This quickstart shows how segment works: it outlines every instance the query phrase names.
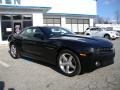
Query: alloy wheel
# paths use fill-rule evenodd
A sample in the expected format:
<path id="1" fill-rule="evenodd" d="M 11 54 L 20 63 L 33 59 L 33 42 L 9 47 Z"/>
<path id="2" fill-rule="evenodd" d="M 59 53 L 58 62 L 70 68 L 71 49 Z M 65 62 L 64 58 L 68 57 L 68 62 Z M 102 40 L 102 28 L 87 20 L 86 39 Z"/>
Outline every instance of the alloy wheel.
<path id="1" fill-rule="evenodd" d="M 75 72 L 76 68 L 76 63 L 75 59 L 71 54 L 67 53 L 63 53 L 63 55 L 62 53 L 59 59 L 59 64 L 60 68 L 64 73 L 69 74 L 73 74 L 71 73 Z"/>
<path id="2" fill-rule="evenodd" d="M 16 57 L 17 53 L 17 50 L 15 45 L 11 45 L 10 52 L 13 57 Z"/>

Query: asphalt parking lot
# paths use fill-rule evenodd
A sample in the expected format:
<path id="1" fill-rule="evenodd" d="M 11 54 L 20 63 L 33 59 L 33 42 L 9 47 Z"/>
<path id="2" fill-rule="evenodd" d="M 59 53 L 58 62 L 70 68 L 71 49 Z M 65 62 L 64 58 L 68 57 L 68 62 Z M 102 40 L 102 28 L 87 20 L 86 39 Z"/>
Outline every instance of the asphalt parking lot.
<path id="1" fill-rule="evenodd" d="M 120 90 L 120 39 L 118 39 L 112 41 L 116 50 L 115 63 L 109 66 L 98 69 L 88 73 L 82 74 L 84 75 L 79 75 L 72 77 L 68 77 L 63 75 L 56 70 L 56 67 L 51 65 L 38 62 L 25 58 L 16 59 L 16 60 L 11 57 L 8 52 L 8 46 L 0 46 L 0 90 L 2 90 L 2 88 L 4 88 L 3 90 Z"/>

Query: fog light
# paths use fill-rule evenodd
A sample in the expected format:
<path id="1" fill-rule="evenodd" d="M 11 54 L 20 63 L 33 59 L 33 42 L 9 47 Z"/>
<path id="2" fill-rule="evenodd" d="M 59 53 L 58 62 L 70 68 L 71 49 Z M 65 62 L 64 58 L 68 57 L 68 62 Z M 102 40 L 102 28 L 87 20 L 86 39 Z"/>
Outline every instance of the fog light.
<path id="1" fill-rule="evenodd" d="M 100 61 L 96 61 L 95 64 L 98 68 L 101 64 Z"/>

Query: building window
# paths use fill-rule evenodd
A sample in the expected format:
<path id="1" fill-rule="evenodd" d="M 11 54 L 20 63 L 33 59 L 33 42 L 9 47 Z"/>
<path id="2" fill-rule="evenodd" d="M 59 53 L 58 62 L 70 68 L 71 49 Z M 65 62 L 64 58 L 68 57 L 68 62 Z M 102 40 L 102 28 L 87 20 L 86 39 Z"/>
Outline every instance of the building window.
<path id="1" fill-rule="evenodd" d="M 11 20 L 11 15 L 2 15 L 2 20 Z"/>
<path id="2" fill-rule="evenodd" d="M 54 24 L 61 24 L 61 19 L 57 18 L 54 18 L 53 20 Z"/>
<path id="3" fill-rule="evenodd" d="M 61 24 L 61 19 L 59 18 L 44 18 L 43 23 L 46 24 Z"/>
<path id="4" fill-rule="evenodd" d="M 72 24 L 78 24 L 78 19 L 72 19 Z"/>
<path id="5" fill-rule="evenodd" d="M 9 35 L 13 32 L 8 30 L 11 29 L 12 26 L 11 21 L 2 21 L 1 23 L 2 35 L 2 40 L 7 40 Z"/>
<path id="6" fill-rule="evenodd" d="M 70 25 L 72 26 L 68 26 L 72 28 L 70 29 L 74 31 L 76 32 L 76 31 L 80 32 L 84 32 L 84 31 L 89 25 L 89 19 L 85 19 L 71 18 L 66 18 L 66 24 Z"/>
<path id="7" fill-rule="evenodd" d="M 84 24 L 83 19 L 78 19 L 78 24 L 83 24 L 83 22 Z"/>
<path id="8" fill-rule="evenodd" d="M 14 0 L 14 4 L 18 4 L 19 6 L 21 4 L 21 0 Z"/>
<path id="9" fill-rule="evenodd" d="M 2 36 L 2 40 L 7 40 L 8 36 L 12 33 L 14 33 L 15 29 L 15 25 L 20 25 L 21 29 L 29 26 L 32 26 L 32 15 L 28 14 L 29 15 L 14 15 L 10 14 L 12 15 L 1 15 L 1 24 Z"/>
<path id="10" fill-rule="evenodd" d="M 47 19 L 44 19 L 44 24 L 53 24 L 53 19 L 49 18 L 45 18 Z"/>
<path id="11" fill-rule="evenodd" d="M 25 28 L 31 26 L 32 26 L 32 21 L 23 21 L 23 28 Z"/>
<path id="12" fill-rule="evenodd" d="M 68 18 L 66 20 L 66 24 L 72 24 L 72 19 Z"/>
<path id="13" fill-rule="evenodd" d="M 13 15 L 13 20 L 21 20 L 22 18 L 22 16 L 20 15 Z"/>
<path id="14" fill-rule="evenodd" d="M 2 4 L 2 0 L 0 0 L 0 4 Z"/>
<path id="15" fill-rule="evenodd" d="M 12 3 L 11 0 L 5 0 L 6 4 L 11 4 Z"/>
<path id="16" fill-rule="evenodd" d="M 32 20 L 32 15 L 23 15 L 23 19 L 26 20 Z"/>
<path id="17" fill-rule="evenodd" d="M 89 19 L 84 19 L 84 24 L 89 24 Z"/>
<path id="18" fill-rule="evenodd" d="M 67 18 L 66 20 L 66 24 L 89 24 L 89 19 L 79 19 Z"/>

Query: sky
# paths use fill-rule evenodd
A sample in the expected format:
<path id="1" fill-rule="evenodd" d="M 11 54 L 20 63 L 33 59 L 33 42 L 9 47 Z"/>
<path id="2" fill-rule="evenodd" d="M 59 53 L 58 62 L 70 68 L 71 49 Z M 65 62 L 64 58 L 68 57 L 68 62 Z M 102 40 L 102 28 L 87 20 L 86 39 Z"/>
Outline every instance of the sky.
<path id="1" fill-rule="evenodd" d="M 102 17 L 111 19 L 112 20 L 116 19 L 115 18 L 115 13 L 118 9 L 120 12 L 120 0 L 97 0 L 97 14 Z"/>

